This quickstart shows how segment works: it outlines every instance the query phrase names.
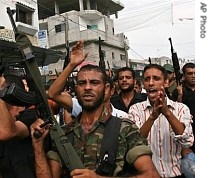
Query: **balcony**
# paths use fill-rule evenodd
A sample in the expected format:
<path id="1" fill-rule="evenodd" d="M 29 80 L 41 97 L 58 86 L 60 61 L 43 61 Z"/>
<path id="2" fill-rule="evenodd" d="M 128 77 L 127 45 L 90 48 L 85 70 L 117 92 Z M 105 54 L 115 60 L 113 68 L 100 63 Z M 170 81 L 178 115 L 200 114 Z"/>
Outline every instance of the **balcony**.
<path id="1" fill-rule="evenodd" d="M 38 29 L 38 28 L 21 22 L 16 22 L 16 24 L 18 31 L 21 31 L 22 32 L 33 36 L 37 33 Z"/>
<path id="2" fill-rule="evenodd" d="M 85 19 L 91 20 L 95 20 L 99 19 L 103 17 L 102 13 L 98 12 L 100 11 L 94 10 L 84 10 L 86 11 L 81 11 L 80 13 L 80 17 L 84 18 Z"/>

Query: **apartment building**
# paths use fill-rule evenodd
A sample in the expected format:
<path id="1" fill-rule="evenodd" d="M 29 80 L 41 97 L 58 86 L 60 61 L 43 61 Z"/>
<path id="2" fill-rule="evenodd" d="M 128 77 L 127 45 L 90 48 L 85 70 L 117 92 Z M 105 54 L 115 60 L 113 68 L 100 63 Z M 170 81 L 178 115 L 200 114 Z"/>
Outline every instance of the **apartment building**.
<path id="1" fill-rule="evenodd" d="M 124 34 L 115 34 L 113 21 L 110 17 L 113 15 L 118 16 L 118 11 L 122 10 L 125 7 L 119 1 L 111 0 L 62 0 L 58 1 L 54 0 L 38 0 L 39 28 L 40 32 L 47 33 L 48 37 L 47 41 L 48 41 L 49 48 L 63 51 L 64 53 L 66 50 L 66 44 L 69 44 L 70 49 L 77 41 L 81 39 L 85 41 L 85 48 L 84 50 L 90 52 L 85 62 L 93 63 L 98 65 L 100 60 L 99 55 L 99 46 L 102 52 L 107 69 L 108 65 L 112 68 L 125 66 L 127 58 L 126 54 L 127 48 L 125 48 L 127 39 L 125 38 Z M 55 74 L 54 67 L 60 72 L 62 69 L 61 65 L 63 61 L 61 61 L 56 65 L 58 66 L 52 65 L 48 67 L 51 76 Z"/>
<path id="2" fill-rule="evenodd" d="M 58 61 L 63 58 L 65 54 L 62 52 L 49 49 L 40 48 L 39 42 L 37 36 L 39 30 L 38 9 L 38 5 L 37 0 L 8 0 L 6 1 L 0 1 L 1 10 L 0 13 L 0 48 L 1 64 L 4 64 L 8 70 L 14 71 L 17 75 L 18 70 L 18 66 L 15 64 L 23 60 L 22 59 L 17 45 L 15 41 L 14 25 L 19 32 L 23 32 L 28 38 L 31 41 L 33 53 L 36 57 L 37 62 L 40 67 L 49 65 L 50 63 L 54 63 Z M 7 12 L 11 12 L 14 24 L 8 14 Z M 23 73 L 21 72 L 20 76 Z"/>

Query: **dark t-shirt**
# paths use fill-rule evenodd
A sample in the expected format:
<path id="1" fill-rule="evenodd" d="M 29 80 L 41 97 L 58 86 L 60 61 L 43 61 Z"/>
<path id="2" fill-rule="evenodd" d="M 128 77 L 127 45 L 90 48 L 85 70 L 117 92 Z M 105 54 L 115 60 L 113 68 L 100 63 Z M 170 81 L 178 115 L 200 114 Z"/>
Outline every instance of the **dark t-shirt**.
<path id="1" fill-rule="evenodd" d="M 130 106 L 139 102 L 145 101 L 147 98 L 147 94 L 145 93 L 139 93 L 136 92 L 135 91 L 134 96 L 128 106 L 127 108 L 123 101 L 121 95 L 121 93 L 117 94 L 112 97 L 111 98 L 111 102 L 113 106 L 117 109 L 121 110 L 127 113 L 128 113 Z"/>
<path id="2" fill-rule="evenodd" d="M 192 125 L 194 137 L 195 139 L 195 90 L 193 91 L 192 89 L 188 88 L 185 86 L 183 86 L 183 94 L 182 103 L 183 103 L 189 107 L 191 115 L 193 116 L 193 121 Z M 172 99 L 175 101 L 177 101 L 178 96 L 178 92 L 177 89 L 175 89 L 172 94 Z M 195 153 L 195 140 L 194 143 L 192 147 L 191 148 Z"/>
<path id="3" fill-rule="evenodd" d="M 30 130 L 30 127 L 33 122 L 35 122 L 36 118 L 36 109 L 34 108 L 29 108 L 31 109 L 26 109 L 20 112 L 19 113 L 19 114 L 16 118 L 16 120 L 20 121 L 26 125 L 29 130 Z"/>

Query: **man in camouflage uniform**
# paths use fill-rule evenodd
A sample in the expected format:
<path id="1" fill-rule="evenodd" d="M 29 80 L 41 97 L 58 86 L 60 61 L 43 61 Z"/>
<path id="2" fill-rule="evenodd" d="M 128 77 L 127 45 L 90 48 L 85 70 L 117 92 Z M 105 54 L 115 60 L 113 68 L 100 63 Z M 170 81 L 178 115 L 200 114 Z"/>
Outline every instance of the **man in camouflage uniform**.
<path id="1" fill-rule="evenodd" d="M 110 85 L 106 82 L 106 74 L 100 67 L 92 65 L 86 65 L 81 68 L 77 75 L 77 83 L 76 90 L 79 103 L 82 107 L 82 112 L 75 120 L 64 127 L 66 135 L 73 133 L 73 142 L 72 144 L 84 165 L 86 169 L 75 169 L 69 173 L 71 177 L 94 178 L 102 177 L 96 174 L 99 162 L 101 143 L 106 125 L 112 115 L 104 108 L 103 101 L 105 92 Z M 125 168 L 134 167 L 138 173 L 139 177 L 148 177 L 156 178 L 160 177 L 151 159 L 152 152 L 145 141 L 140 135 L 139 130 L 133 122 L 125 119 L 121 121 L 120 131 L 118 138 L 118 144 L 116 153 L 115 168 L 112 176 L 122 175 Z M 31 127 L 31 133 L 33 142 L 36 164 L 36 168 L 37 178 L 60 178 L 62 171 L 62 165 L 56 150 L 49 151 L 47 157 L 43 151 L 43 142 L 44 138 L 49 132 L 50 127 L 40 128 L 39 126 L 44 122 L 39 118 Z M 87 55 L 83 55 L 83 50 L 84 42 L 80 41 L 72 48 L 71 55 L 71 59 L 69 64 L 59 76 L 58 81 L 62 81 L 59 78 L 67 78 L 69 75 L 69 71 L 77 67 L 80 63 L 84 61 Z M 33 134 L 35 129 L 39 130 L 43 135 L 38 139 L 34 139 Z M 63 87 L 62 83 L 59 87 Z"/>

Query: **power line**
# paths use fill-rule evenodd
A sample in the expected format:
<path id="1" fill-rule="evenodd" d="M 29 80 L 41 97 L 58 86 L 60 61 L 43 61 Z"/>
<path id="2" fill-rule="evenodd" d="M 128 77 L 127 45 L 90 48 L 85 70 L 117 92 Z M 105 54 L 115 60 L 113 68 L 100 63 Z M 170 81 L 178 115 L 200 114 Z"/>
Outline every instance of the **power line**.
<path id="1" fill-rule="evenodd" d="M 135 6 L 136 10 L 140 11 L 140 14 L 139 12 L 135 12 L 129 13 L 134 16 L 139 15 L 147 14 L 164 9 L 165 8 L 169 8 L 171 4 L 172 3 L 164 4 L 162 3 L 167 2 L 169 1 L 167 0 L 161 0 L 163 1 L 158 1 L 154 3 L 148 3 L 144 5 L 142 5 L 139 9 L 139 6 Z M 193 2 L 188 0 L 189 1 L 180 1 L 174 2 L 174 5 L 180 5 L 186 3 Z M 68 19 L 67 20 L 71 21 L 71 22 L 76 24 L 85 28 L 87 28 L 87 27 L 77 22 L 76 22 L 71 19 L 67 18 Z M 89 30 L 100 35 L 105 36 L 105 35 L 97 31 L 95 31 L 91 29 L 86 29 Z M 139 56 L 144 59 L 139 53 L 135 51 L 131 48 L 129 49 Z M 50 9 L 41 5 L 40 3 L 37 3 L 41 6 L 50 11 L 54 13 L 55 12 Z M 66 18 L 66 17 L 61 14 L 55 13 L 55 15 L 58 15 L 64 17 L 62 18 Z M 117 41 L 119 41 L 111 37 L 109 37 L 107 38 Z M 132 17 L 127 17 L 124 19 L 128 19 Z M 145 8 L 145 10 L 139 10 L 143 8 Z M 106 8 L 105 6 L 104 10 Z M 133 10 L 132 7 L 131 10 Z M 127 15 L 129 14 L 128 12 Z M 152 46 L 151 44 L 150 46 Z"/>

